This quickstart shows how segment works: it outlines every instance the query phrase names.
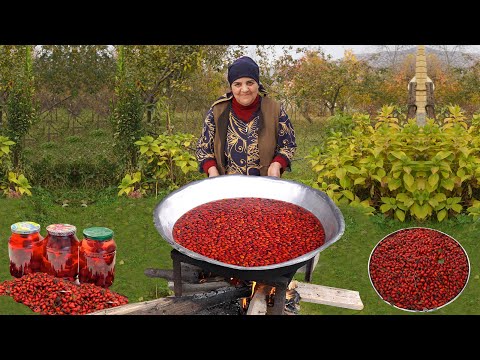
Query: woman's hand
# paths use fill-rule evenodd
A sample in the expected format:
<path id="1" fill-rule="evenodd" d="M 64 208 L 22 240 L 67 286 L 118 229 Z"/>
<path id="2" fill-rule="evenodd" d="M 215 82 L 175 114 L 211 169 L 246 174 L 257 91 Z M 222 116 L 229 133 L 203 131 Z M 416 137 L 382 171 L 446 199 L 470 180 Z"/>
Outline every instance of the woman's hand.
<path id="1" fill-rule="evenodd" d="M 218 169 L 217 170 L 216 166 L 211 166 L 208 170 L 208 177 L 213 177 L 218 176 L 220 175 Z"/>
<path id="2" fill-rule="evenodd" d="M 279 177 L 280 179 L 281 174 L 280 169 L 281 171 L 282 165 L 278 162 L 274 162 L 272 163 L 271 163 L 268 169 L 268 174 L 266 175 L 270 176 Z"/>

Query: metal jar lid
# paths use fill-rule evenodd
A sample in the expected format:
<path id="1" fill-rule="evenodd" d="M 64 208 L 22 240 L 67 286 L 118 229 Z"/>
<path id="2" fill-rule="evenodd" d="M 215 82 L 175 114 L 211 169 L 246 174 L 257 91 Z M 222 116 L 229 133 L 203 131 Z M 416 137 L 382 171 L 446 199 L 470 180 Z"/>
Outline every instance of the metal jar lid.
<path id="1" fill-rule="evenodd" d="M 14 224 L 11 225 L 11 229 L 12 233 L 21 234 L 30 234 L 35 233 L 40 231 L 40 225 L 37 223 L 29 221 L 25 221 L 23 222 L 18 222 Z"/>
<path id="2" fill-rule="evenodd" d="M 87 228 L 83 230 L 83 234 L 85 237 L 93 240 L 104 241 L 112 239 L 113 237 L 114 232 L 110 229 L 105 227 L 90 227 L 92 228 Z"/>

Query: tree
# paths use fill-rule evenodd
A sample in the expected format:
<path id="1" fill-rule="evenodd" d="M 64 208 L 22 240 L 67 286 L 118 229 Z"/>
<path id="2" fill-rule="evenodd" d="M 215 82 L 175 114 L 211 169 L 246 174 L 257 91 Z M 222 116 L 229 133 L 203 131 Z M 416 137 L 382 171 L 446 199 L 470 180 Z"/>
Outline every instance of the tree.
<path id="1" fill-rule="evenodd" d="M 46 110 L 59 105 L 66 101 L 96 94 L 102 90 L 113 91 L 114 84 L 115 62 L 113 48 L 106 45 L 40 45 L 35 47 L 35 54 L 34 69 L 37 92 L 42 104 L 42 108 Z"/>
<path id="2" fill-rule="evenodd" d="M 15 79 L 20 77 L 22 68 L 21 64 L 23 64 L 25 59 L 24 52 L 20 46 L 4 45 L 0 45 L 0 131 L 4 125 L 4 118 L 5 108 L 9 93 L 11 90 Z"/>
<path id="3" fill-rule="evenodd" d="M 192 72 L 201 65 L 202 46 L 192 45 L 129 45 L 124 48 L 125 54 L 126 78 L 131 78 L 137 86 L 140 95 L 146 107 L 147 124 L 151 124 L 154 110 L 156 104 L 162 97 L 166 99 L 170 98 L 173 92 L 185 86 L 184 82 L 186 75 Z"/>
<path id="4" fill-rule="evenodd" d="M 0 68 L 1 104 L 0 102 L 2 117 L 5 110 L 6 115 L 6 122 L 4 131 L 8 138 L 16 143 L 12 148 L 12 160 L 14 168 L 18 168 L 20 164 L 24 137 L 28 132 L 35 118 L 35 108 L 33 99 L 34 91 L 32 61 L 33 61 L 32 46 L 27 45 L 25 46 L 2 46 L 0 50 L 5 57 L 1 61 Z"/>
<path id="5" fill-rule="evenodd" d="M 114 146 L 117 156 L 126 172 L 130 172 L 134 170 L 137 164 L 137 148 L 134 143 L 141 137 L 142 133 L 143 103 L 133 81 L 126 76 L 126 64 L 124 47 L 119 45 L 117 59 L 117 68 L 115 86 L 115 91 L 116 99 L 112 114 L 112 121 L 114 125 Z"/>
<path id="6" fill-rule="evenodd" d="M 286 108 L 293 107 L 300 101 L 296 99 L 295 91 L 293 89 L 293 81 L 297 63 L 291 52 L 291 46 L 289 47 L 283 47 L 283 54 L 273 62 L 271 90 L 272 94 L 280 101 L 284 104 Z M 299 50 L 301 53 L 304 49 Z"/>
<path id="7" fill-rule="evenodd" d="M 335 115 L 335 110 L 339 105 L 344 110 L 347 106 L 349 97 L 359 83 L 361 73 L 364 67 L 364 63 L 356 59 L 351 52 L 347 52 L 343 59 L 337 60 L 331 60 L 331 56 L 327 56 L 320 50 L 308 50 L 305 55 L 296 62 L 292 85 L 291 89 L 299 105 L 299 109 L 304 117 L 311 122 L 311 112 L 318 114 L 322 114 L 322 108 L 328 109 L 331 115 Z"/>

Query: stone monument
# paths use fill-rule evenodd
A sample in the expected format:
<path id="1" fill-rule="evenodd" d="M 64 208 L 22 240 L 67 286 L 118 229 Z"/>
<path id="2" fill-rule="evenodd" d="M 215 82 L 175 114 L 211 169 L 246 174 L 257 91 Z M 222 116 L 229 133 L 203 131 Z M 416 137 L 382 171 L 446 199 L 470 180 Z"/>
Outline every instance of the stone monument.
<path id="1" fill-rule="evenodd" d="M 418 125 L 422 126 L 426 124 L 426 118 L 435 118 L 434 107 L 434 99 L 433 95 L 434 89 L 434 85 L 431 79 L 427 75 L 427 71 L 425 49 L 425 45 L 418 45 L 417 48 L 416 60 L 415 75 L 410 81 L 408 87 L 409 94 L 408 101 L 408 109 L 407 118 L 411 119 L 416 118 Z"/>

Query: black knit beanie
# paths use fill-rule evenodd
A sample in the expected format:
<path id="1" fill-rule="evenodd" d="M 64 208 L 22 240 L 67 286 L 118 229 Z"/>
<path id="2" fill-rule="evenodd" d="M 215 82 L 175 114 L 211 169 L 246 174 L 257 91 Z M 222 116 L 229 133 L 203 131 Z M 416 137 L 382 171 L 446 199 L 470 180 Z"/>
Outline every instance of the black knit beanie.
<path id="1" fill-rule="evenodd" d="M 246 56 L 242 56 L 233 62 L 228 68 L 228 81 L 230 85 L 236 80 L 243 77 L 248 77 L 254 79 L 260 85 L 259 78 L 259 68 L 257 64 L 250 57 Z"/>

